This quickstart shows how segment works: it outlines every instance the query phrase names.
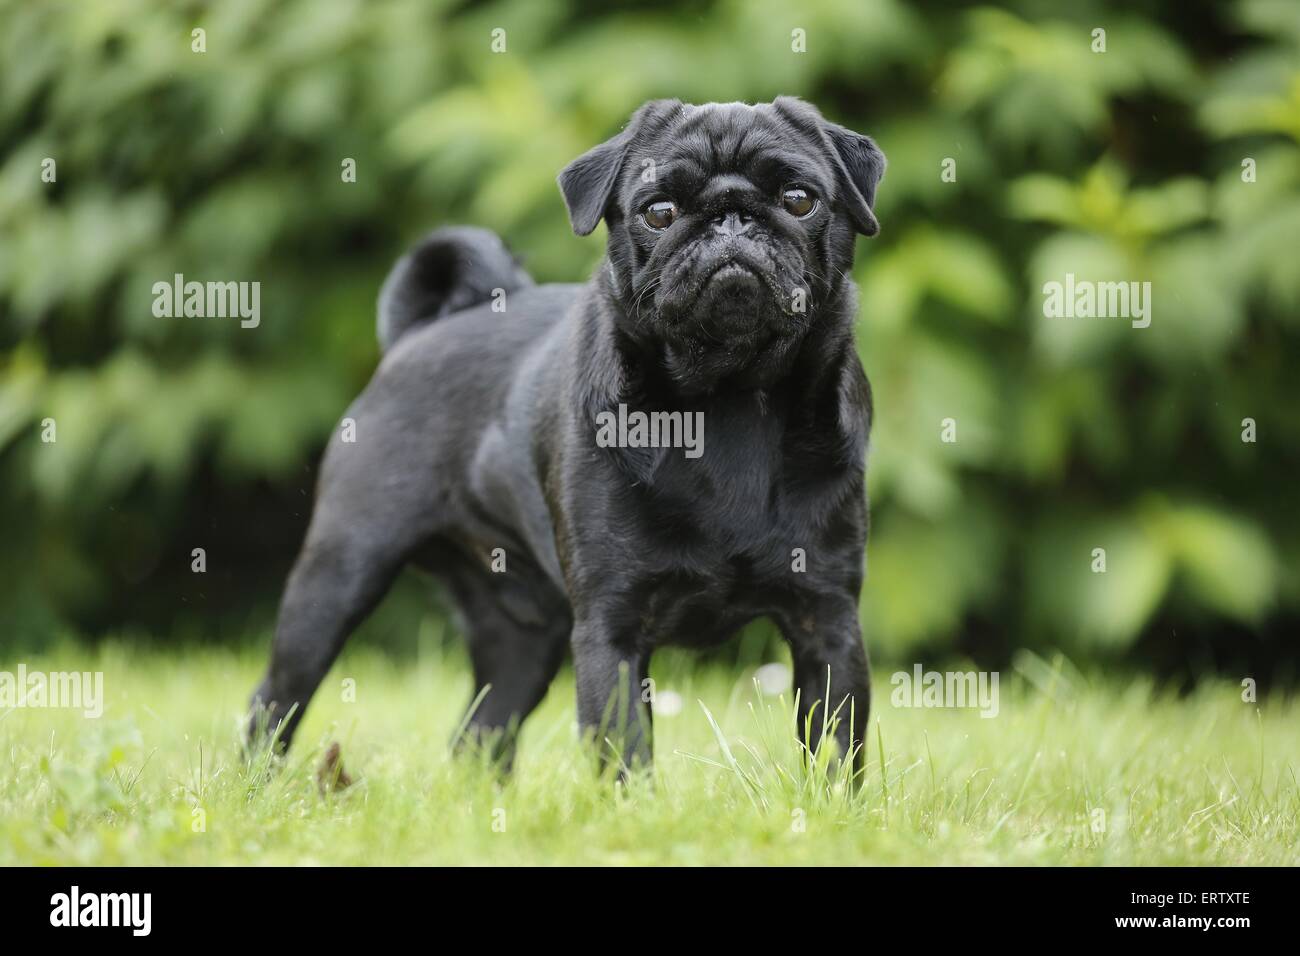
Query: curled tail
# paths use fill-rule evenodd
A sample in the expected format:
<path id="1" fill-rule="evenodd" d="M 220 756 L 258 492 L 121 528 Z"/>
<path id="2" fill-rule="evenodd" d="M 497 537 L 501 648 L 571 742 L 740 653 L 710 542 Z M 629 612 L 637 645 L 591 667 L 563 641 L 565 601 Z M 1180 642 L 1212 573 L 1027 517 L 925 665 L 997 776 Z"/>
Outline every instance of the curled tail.
<path id="1" fill-rule="evenodd" d="M 413 327 L 490 300 L 497 289 L 509 291 L 534 284 L 496 234 L 488 230 L 469 227 L 446 227 L 433 231 L 397 261 L 383 284 L 378 301 L 377 332 L 382 351 L 388 351 L 396 341 Z"/>

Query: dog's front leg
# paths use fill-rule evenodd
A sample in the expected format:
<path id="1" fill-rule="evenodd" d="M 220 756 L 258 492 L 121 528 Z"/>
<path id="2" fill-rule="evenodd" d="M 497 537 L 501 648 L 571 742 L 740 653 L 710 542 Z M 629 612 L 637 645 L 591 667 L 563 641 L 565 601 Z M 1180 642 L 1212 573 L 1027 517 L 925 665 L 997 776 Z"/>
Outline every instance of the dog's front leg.
<path id="1" fill-rule="evenodd" d="M 865 747 L 870 698 L 870 673 L 858 615 L 856 595 L 836 598 L 818 598 L 797 613 L 780 620 L 781 628 L 792 650 L 795 688 L 799 694 L 798 733 L 810 752 L 815 752 L 821 742 L 824 729 L 834 724 L 840 759 L 852 754 L 853 780 L 859 785 L 865 762 Z"/>
<path id="2" fill-rule="evenodd" d="M 597 621 L 580 618 L 575 624 L 572 641 L 576 674 L 579 727 L 583 737 L 596 744 L 602 768 L 612 764 L 618 767 L 619 777 L 626 777 L 630 771 L 649 768 L 652 760 L 652 726 L 647 694 L 643 690 L 648 672 L 650 653 L 630 639 L 621 639 L 614 629 Z"/>

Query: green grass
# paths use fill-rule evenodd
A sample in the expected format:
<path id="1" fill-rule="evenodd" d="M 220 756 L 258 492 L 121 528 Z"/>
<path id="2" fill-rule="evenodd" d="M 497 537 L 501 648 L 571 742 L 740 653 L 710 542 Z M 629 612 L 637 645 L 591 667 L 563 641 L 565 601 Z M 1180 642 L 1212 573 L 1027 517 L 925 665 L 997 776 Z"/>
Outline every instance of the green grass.
<path id="1" fill-rule="evenodd" d="M 446 746 L 471 692 L 463 657 L 454 651 L 398 661 L 359 647 L 326 679 L 284 768 L 268 774 L 241 761 L 238 731 L 244 704 L 262 663 L 261 654 L 223 651 L 159 652 L 112 644 L 96 655 L 69 652 L 24 661 L 29 670 L 96 669 L 105 672 L 105 713 L 98 721 L 62 710 L 0 709 L 0 864 L 933 864 L 1294 864 L 1300 861 L 1300 708 L 1294 700 L 1244 704 L 1236 684 L 1212 684 L 1185 698 L 1156 694 L 1148 683 L 1092 683 L 1063 666 L 1049 673 L 1041 661 L 1003 675 L 1000 715 L 984 720 L 975 711 L 898 709 L 889 704 L 888 672 L 878 673 L 866 784 L 856 796 L 801 767 L 786 699 L 759 694 L 750 669 L 706 667 L 688 656 L 655 661 L 658 687 L 682 695 L 681 713 L 657 718 L 655 780 L 622 787 L 598 781 L 575 737 L 572 674 L 566 670 L 525 730 L 517 772 L 504 784 L 474 759 L 451 759 Z M 336 739 L 355 785 L 322 798 L 314 774 L 324 748 Z M 344 677 L 356 679 L 356 703 L 341 700 Z"/>

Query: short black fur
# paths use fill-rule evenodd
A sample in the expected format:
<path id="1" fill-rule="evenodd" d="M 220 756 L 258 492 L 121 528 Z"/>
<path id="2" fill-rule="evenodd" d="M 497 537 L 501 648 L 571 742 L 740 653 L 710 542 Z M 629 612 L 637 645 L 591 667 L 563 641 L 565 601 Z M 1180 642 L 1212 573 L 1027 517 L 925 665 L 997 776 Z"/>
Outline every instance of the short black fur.
<path id="1" fill-rule="evenodd" d="M 398 264 L 380 296 L 380 334 L 387 351 L 370 385 L 345 414 L 355 422 L 355 442 L 336 435 L 326 453 L 311 525 L 282 600 L 270 668 L 253 701 L 285 744 L 347 637 L 408 562 L 439 575 L 462 611 L 481 702 L 467 720 L 466 740 L 486 740 L 509 762 L 518 725 L 543 697 L 568 648 L 575 654 L 579 722 L 623 768 L 650 760 L 649 660 L 665 644 L 712 646 L 760 615 L 774 619 L 791 646 L 802 720 L 816 746 L 825 710 L 839 711 L 837 741 L 859 769 L 868 708 L 868 665 L 858 618 L 867 525 L 864 473 L 872 398 L 852 339 L 857 300 L 850 276 L 856 234 L 875 235 L 874 196 L 885 162 L 872 140 L 831 123 L 802 101 L 782 97 L 770 105 L 648 103 L 622 132 L 573 162 L 558 180 L 576 233 L 587 234 L 604 218 L 609 231 L 607 255 L 588 284 L 534 286 L 493 234 L 471 229 L 437 231 Z M 704 453 L 692 459 L 681 448 L 603 447 L 596 440 L 598 415 L 626 411 L 703 413 Z M 782 207 L 783 190 L 797 185 L 817 197 L 814 210 L 802 219 Z M 642 211 L 654 201 L 675 203 L 676 219 L 663 231 L 649 227 Z"/>

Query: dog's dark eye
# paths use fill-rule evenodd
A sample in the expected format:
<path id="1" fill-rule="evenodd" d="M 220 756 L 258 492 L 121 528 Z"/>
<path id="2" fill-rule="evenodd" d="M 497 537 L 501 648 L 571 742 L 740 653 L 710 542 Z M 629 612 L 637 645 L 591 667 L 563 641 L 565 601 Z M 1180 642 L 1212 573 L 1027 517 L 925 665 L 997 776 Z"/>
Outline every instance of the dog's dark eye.
<path id="1" fill-rule="evenodd" d="M 785 209 L 793 215 L 799 218 L 807 218 L 817 207 L 818 199 L 805 189 L 800 187 L 789 187 L 782 192 L 782 203 Z"/>
<path id="2" fill-rule="evenodd" d="M 660 200 L 649 204 L 642 213 L 642 218 L 649 227 L 656 230 L 667 229 L 677 217 L 678 209 L 672 201 Z"/>

